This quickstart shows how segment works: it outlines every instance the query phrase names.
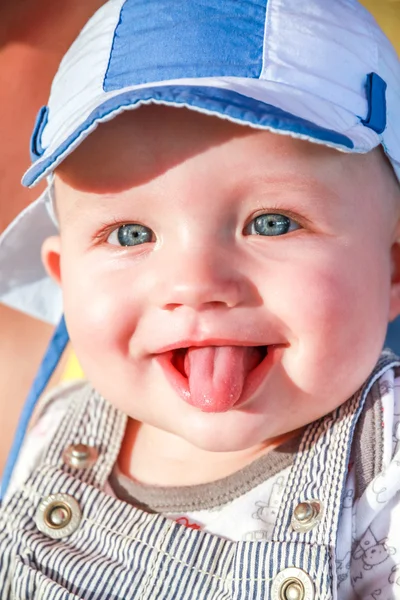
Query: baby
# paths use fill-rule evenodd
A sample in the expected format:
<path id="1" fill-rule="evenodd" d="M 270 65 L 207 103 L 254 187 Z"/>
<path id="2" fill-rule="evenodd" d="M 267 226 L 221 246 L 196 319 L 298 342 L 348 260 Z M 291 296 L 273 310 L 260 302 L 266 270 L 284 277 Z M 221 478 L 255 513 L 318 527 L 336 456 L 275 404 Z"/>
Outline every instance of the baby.
<path id="1" fill-rule="evenodd" d="M 1 300 L 54 322 L 64 311 L 69 336 L 88 380 L 63 387 L 48 396 L 26 441 L 0 511 L 0 599 L 90 600 L 225 600 L 400 599 L 400 359 L 382 350 L 388 321 L 400 314 L 400 64 L 392 48 L 369 14 L 354 0 L 275 0 L 223 1 L 111 0 L 92 18 L 62 62 L 47 106 L 40 112 L 32 140 L 33 164 L 23 180 L 29 186 L 48 176 L 47 192 L 14 223 L 1 240 Z M 38 265 L 39 244 L 46 271 L 62 290 L 62 302 Z"/>

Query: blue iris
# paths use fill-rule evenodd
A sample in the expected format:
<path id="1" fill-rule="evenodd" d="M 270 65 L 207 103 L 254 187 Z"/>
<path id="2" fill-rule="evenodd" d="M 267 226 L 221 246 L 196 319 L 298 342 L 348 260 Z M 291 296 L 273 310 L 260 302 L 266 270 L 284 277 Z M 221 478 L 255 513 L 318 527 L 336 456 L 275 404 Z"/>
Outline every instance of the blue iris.
<path id="1" fill-rule="evenodd" d="M 269 213 L 260 215 L 252 220 L 246 228 L 245 233 L 254 235 L 271 236 L 278 236 L 283 235 L 299 227 L 294 221 L 285 215 L 272 213 Z"/>
<path id="2" fill-rule="evenodd" d="M 122 246 L 134 246 L 146 243 L 151 242 L 153 238 L 152 232 L 149 228 L 139 224 L 128 224 L 119 227 L 117 233 L 118 242 Z"/>

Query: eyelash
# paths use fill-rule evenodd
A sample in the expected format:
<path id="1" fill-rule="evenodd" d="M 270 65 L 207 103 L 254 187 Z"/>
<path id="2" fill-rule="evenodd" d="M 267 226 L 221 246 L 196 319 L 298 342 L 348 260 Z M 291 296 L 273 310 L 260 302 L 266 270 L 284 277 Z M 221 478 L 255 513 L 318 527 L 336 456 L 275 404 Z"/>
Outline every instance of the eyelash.
<path id="1" fill-rule="evenodd" d="M 262 215 L 269 214 L 277 214 L 282 215 L 294 221 L 303 228 L 310 228 L 310 224 L 309 220 L 305 217 L 298 214 L 288 209 L 282 209 L 281 207 L 272 205 L 273 206 L 263 206 L 257 209 L 246 222 L 245 227 L 247 227 L 250 222 L 255 219 Z"/>
<path id="2" fill-rule="evenodd" d="M 100 243 L 107 239 L 110 234 L 115 230 L 131 221 L 121 221 L 115 218 L 111 218 L 111 220 L 107 222 L 103 222 L 100 227 L 99 231 L 92 236 L 92 243 Z"/>

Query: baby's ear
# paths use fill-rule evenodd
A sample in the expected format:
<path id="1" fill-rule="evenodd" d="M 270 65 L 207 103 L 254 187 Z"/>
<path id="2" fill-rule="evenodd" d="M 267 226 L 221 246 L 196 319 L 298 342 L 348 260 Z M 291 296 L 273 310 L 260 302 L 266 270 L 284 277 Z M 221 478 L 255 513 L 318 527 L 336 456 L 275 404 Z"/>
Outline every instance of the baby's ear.
<path id="1" fill-rule="evenodd" d="M 61 271 L 60 267 L 61 245 L 61 240 L 60 236 L 53 236 L 46 239 L 43 243 L 41 253 L 42 261 L 47 272 L 49 276 L 53 279 L 59 284 L 61 284 Z"/>

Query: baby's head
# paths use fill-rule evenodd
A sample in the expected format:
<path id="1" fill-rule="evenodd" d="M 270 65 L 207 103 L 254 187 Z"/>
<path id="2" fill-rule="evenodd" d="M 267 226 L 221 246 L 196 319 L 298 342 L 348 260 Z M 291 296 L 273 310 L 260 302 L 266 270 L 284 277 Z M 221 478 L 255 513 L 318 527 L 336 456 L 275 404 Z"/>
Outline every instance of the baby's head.
<path id="1" fill-rule="evenodd" d="M 241 450 L 294 430 L 333 410 L 357 390 L 374 367 L 383 344 L 387 323 L 400 312 L 400 194 L 397 176 L 400 172 L 400 68 L 393 50 L 368 14 L 356 2 L 315 0 L 305 3 L 289 0 L 239 3 L 235 0 L 178 3 L 164 0 L 143 3 L 132 0 L 112 0 L 97 14 L 67 55 L 55 80 L 49 104 L 40 114 L 31 145 L 36 160 L 24 179 L 29 185 L 54 172 L 47 199 L 53 194 L 60 233 L 45 240 L 42 253 L 48 273 L 61 285 L 66 319 L 72 343 L 88 379 L 108 399 L 134 419 L 187 440 L 198 447 L 215 451 Z M 344 40 L 342 22 L 349 24 Z M 35 209 L 43 217 L 42 201 Z M 44 304 L 36 302 L 37 314 Z"/>

